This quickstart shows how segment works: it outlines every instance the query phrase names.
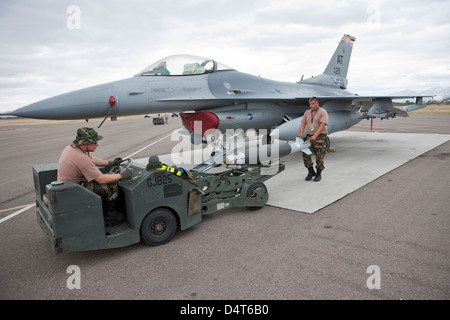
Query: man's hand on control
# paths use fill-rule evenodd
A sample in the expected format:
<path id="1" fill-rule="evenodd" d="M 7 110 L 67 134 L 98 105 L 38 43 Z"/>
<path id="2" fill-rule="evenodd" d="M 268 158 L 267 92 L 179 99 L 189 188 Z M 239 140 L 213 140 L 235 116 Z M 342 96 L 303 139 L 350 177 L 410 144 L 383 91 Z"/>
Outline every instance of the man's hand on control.
<path id="1" fill-rule="evenodd" d="M 132 170 L 130 169 L 126 169 L 126 170 L 120 173 L 121 177 L 122 180 L 127 179 L 131 179 L 132 177 Z"/>

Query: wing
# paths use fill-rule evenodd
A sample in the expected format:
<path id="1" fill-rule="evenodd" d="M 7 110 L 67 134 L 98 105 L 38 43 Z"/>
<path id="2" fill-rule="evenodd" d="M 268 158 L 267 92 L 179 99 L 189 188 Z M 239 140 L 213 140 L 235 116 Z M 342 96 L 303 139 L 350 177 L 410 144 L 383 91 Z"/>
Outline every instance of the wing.
<path id="1" fill-rule="evenodd" d="M 393 118 L 397 116 L 408 117 L 408 112 L 424 108 L 426 107 L 426 103 L 423 102 L 423 98 L 428 97 L 432 98 L 432 96 L 375 96 L 363 96 L 351 94 L 335 95 L 317 95 L 311 91 L 308 96 L 296 96 L 281 94 L 273 92 L 269 92 L 263 95 L 257 95 L 247 90 L 229 90 L 229 97 L 223 97 L 212 99 L 210 97 L 202 99 L 198 97 L 192 98 L 165 98 L 157 100 L 160 102 L 176 102 L 199 103 L 199 106 L 204 105 L 220 104 L 223 105 L 236 103 L 263 102 L 270 102 L 275 103 L 280 102 L 292 104 L 298 104 L 307 105 L 309 99 L 313 96 L 317 97 L 321 101 L 321 105 L 328 101 L 348 101 L 350 106 L 354 109 L 359 109 L 365 118 Z M 415 99 L 417 103 L 406 106 L 400 109 L 394 107 L 392 101 L 400 99 Z M 201 107 L 192 109 L 201 109 Z"/>
<path id="2" fill-rule="evenodd" d="M 317 96 L 318 100 L 327 101 L 337 100 L 344 101 L 351 101 L 351 105 L 356 108 L 359 107 L 364 118 L 387 118 L 399 116 L 403 117 L 407 117 L 409 112 L 416 110 L 421 109 L 426 107 L 426 103 L 423 102 L 423 98 L 428 97 L 432 98 L 432 96 L 370 96 L 349 95 L 345 96 Z M 400 99 L 416 99 L 416 104 L 406 106 L 401 109 L 395 108 L 393 105 L 392 100 L 397 100 Z M 297 98 L 297 100 L 302 100 L 307 98 Z"/>

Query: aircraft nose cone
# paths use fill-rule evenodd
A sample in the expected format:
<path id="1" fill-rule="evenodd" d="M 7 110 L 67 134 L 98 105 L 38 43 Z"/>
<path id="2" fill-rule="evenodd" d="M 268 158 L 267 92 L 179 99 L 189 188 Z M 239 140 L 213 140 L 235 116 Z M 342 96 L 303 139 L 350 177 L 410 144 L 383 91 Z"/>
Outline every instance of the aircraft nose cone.
<path id="1" fill-rule="evenodd" d="M 60 95 L 37 102 L 18 109 L 10 113 L 12 115 L 30 118 L 45 119 L 58 119 L 62 120 L 83 119 L 103 117 L 111 110 L 110 102 L 111 103 L 110 97 L 115 95 L 114 86 L 110 83 L 91 87 L 75 91 Z"/>

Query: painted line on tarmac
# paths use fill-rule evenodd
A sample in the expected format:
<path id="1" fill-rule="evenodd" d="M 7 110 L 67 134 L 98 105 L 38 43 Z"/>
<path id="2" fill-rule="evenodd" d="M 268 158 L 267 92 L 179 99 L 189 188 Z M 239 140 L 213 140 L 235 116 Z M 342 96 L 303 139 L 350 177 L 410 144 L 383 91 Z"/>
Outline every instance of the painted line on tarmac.
<path id="1" fill-rule="evenodd" d="M 171 136 L 173 134 L 171 133 L 166 136 L 144 147 L 137 151 L 126 157 L 124 158 L 129 158 L 142 151 L 163 140 Z"/>
<path id="2" fill-rule="evenodd" d="M 31 205 L 34 203 L 30 203 L 30 204 L 23 205 L 11 208 L 5 209 L 0 210 L 0 214 L 2 212 L 10 211 L 26 207 Z"/>
<path id="3" fill-rule="evenodd" d="M 32 205 L 29 205 L 20 210 L 13 213 L 1 219 L 0 220 L 0 224 L 20 214 L 26 211 L 35 206 L 35 204 L 30 204 Z"/>

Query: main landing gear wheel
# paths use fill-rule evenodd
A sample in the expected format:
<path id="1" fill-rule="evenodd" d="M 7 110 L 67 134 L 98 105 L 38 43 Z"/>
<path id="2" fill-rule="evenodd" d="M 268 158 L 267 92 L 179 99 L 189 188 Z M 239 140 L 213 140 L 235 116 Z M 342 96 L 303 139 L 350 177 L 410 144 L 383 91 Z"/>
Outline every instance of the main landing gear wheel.
<path id="1" fill-rule="evenodd" d="M 157 208 L 150 212 L 145 218 L 142 223 L 140 231 L 142 241 L 149 245 L 153 246 L 157 246 L 162 245 L 170 241 L 176 233 L 177 221 L 173 213 L 169 209 L 163 208 Z"/>

